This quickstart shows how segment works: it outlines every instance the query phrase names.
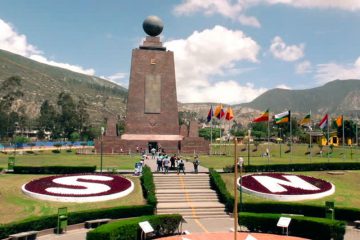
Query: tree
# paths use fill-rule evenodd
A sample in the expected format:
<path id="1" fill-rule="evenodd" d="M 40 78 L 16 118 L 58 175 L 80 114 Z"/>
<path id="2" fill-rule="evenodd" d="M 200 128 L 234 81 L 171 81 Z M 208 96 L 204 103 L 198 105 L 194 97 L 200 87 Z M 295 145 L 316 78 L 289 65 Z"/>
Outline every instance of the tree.
<path id="1" fill-rule="evenodd" d="M 58 120 L 58 125 L 60 128 L 64 138 L 68 138 L 72 132 L 78 130 L 79 122 L 79 118 L 78 118 L 76 105 L 73 99 L 69 93 L 67 93 L 63 92 L 59 94 L 57 104 L 60 108 L 60 112 Z"/>
<path id="2" fill-rule="evenodd" d="M 218 128 L 214 128 L 211 130 L 211 128 L 203 128 L 199 130 L 199 136 L 205 138 L 207 140 L 211 140 L 211 132 L 212 130 L 212 139 L 215 140 L 215 139 L 220 137 L 220 129 Z"/>
<path id="3" fill-rule="evenodd" d="M 40 108 L 40 113 L 37 121 L 38 121 L 39 130 L 41 130 L 45 131 L 45 130 L 49 131 L 53 131 L 55 128 L 58 115 L 53 105 L 50 104 L 48 100 L 45 100 L 42 104 Z"/>
<path id="4" fill-rule="evenodd" d="M 84 132 L 84 128 L 88 125 L 89 117 L 89 115 L 86 109 L 88 105 L 88 104 L 83 97 L 80 97 L 79 101 L 77 105 L 77 111 L 79 123 L 78 129 L 80 134 L 81 134 Z"/>

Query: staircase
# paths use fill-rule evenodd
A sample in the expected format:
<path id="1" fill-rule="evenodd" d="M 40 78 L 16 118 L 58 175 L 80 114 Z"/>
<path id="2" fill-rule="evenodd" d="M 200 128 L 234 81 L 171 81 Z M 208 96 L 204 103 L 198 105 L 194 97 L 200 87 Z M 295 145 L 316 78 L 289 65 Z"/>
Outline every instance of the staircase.
<path id="1" fill-rule="evenodd" d="M 180 214 L 185 218 L 191 218 L 195 219 L 202 218 L 230 218 L 225 211 L 225 206 L 219 202 L 218 197 L 215 191 L 211 189 L 210 184 L 209 175 L 205 173 L 200 173 L 198 174 L 188 174 L 184 175 L 170 174 L 154 174 L 154 180 L 156 188 L 156 194 L 158 201 L 157 210 L 157 214 L 165 214 L 176 213 Z"/>

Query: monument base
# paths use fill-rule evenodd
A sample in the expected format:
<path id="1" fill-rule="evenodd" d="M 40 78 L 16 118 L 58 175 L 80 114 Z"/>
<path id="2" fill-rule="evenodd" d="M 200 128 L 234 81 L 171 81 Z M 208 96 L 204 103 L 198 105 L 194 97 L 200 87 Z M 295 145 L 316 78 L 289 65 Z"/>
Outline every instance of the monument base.
<path id="1" fill-rule="evenodd" d="M 125 133 L 122 137 L 114 136 L 103 136 L 103 154 L 132 154 L 144 151 L 150 151 L 153 147 L 157 149 L 160 147 L 167 153 L 170 154 L 178 153 L 183 154 L 193 154 L 194 152 L 197 154 L 209 154 L 210 151 L 209 142 L 199 137 L 183 137 L 179 135 L 157 135 L 153 138 L 150 138 L 150 135 L 124 136 L 126 135 Z M 101 153 L 101 140 L 96 138 L 95 143 L 95 147 L 96 153 Z"/>

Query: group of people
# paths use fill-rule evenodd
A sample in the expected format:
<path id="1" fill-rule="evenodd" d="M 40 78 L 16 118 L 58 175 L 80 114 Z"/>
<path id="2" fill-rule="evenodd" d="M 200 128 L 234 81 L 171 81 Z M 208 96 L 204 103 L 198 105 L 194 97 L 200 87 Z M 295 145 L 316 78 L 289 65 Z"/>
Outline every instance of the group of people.
<path id="1" fill-rule="evenodd" d="M 159 153 L 157 157 L 156 158 L 157 168 L 157 172 L 162 172 L 165 174 L 169 172 L 169 169 L 176 170 L 177 170 L 177 174 L 181 173 L 186 174 L 185 171 L 185 163 L 183 159 L 175 154 L 170 157 L 167 154 L 163 153 Z M 198 166 L 200 165 L 200 161 L 196 155 L 195 158 L 193 162 L 194 168 L 194 172 L 198 174 Z"/>

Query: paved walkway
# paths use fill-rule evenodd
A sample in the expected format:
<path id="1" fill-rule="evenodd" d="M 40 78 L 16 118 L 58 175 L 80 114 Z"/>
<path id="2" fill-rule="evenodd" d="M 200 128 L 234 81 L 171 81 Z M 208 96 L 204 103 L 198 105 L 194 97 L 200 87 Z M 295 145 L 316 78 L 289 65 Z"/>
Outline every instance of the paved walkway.
<path id="1" fill-rule="evenodd" d="M 157 172 L 157 168 L 156 159 L 151 159 L 151 155 L 150 158 L 150 159 L 145 160 L 145 164 L 151 168 L 152 172 L 156 173 Z M 194 169 L 193 162 L 192 164 L 193 159 L 189 159 L 187 162 L 186 159 L 183 159 L 185 163 L 185 172 L 188 173 L 194 173 Z M 198 172 L 201 173 L 208 173 L 208 169 L 202 166 L 199 166 L 198 168 Z M 169 170 L 169 173 L 176 173 L 176 170 Z M 200 160 L 201 162 L 201 159 Z"/>
<path id="2" fill-rule="evenodd" d="M 208 233 L 206 234 L 196 234 L 184 235 L 161 238 L 161 240 L 226 240 L 230 240 L 234 239 L 234 233 Z M 270 234 L 250 233 L 252 234 L 246 233 L 237 233 L 237 239 L 240 240 L 294 240 L 304 240 L 304 238 L 294 237 L 275 235 Z"/>

